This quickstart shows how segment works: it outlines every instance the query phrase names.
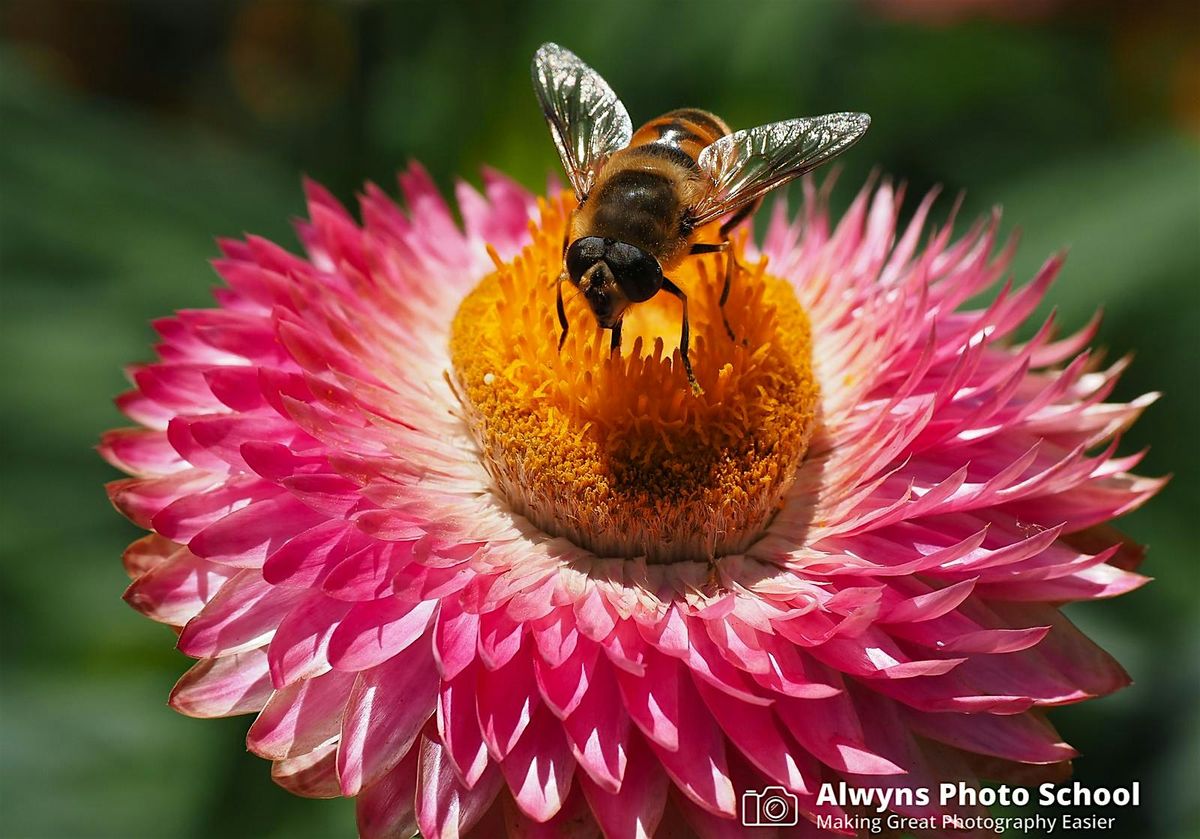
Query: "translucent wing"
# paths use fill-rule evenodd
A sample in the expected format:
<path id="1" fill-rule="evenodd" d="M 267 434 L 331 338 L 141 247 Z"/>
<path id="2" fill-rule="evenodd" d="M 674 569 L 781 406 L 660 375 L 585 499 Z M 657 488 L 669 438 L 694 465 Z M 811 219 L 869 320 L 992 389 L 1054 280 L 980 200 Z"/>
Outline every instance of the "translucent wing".
<path id="1" fill-rule="evenodd" d="M 534 55 L 532 69 L 533 85 L 564 167 L 578 198 L 582 200 L 593 186 L 596 172 L 610 154 L 627 146 L 632 136 L 632 123 L 626 109 L 603 78 L 571 52 L 553 43 L 546 43 Z"/>
<path id="2" fill-rule="evenodd" d="M 846 150 L 864 134 L 870 123 L 869 115 L 858 113 L 839 113 L 815 117 L 795 119 L 736 132 L 721 138 L 703 149 L 698 158 L 699 167 L 713 180 L 713 186 L 694 209 L 694 224 L 698 227 L 740 208 L 775 188 L 812 170 Z"/>

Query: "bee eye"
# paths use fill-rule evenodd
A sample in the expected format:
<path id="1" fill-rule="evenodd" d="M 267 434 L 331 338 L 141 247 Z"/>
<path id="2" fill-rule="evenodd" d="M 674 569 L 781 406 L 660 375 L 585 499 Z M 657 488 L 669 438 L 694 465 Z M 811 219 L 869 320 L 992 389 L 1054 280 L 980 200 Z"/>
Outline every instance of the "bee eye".
<path id="1" fill-rule="evenodd" d="M 602 239 L 597 237 L 584 237 L 573 242 L 568 249 L 566 257 L 566 268 L 573 283 L 578 284 L 585 272 L 596 262 L 602 259 L 604 252 L 604 243 Z"/>
<path id="2" fill-rule="evenodd" d="M 654 257 L 639 248 L 626 243 L 617 242 L 608 248 L 605 258 L 623 292 L 631 302 L 643 302 L 650 299 L 661 289 L 663 280 L 660 265 Z"/>

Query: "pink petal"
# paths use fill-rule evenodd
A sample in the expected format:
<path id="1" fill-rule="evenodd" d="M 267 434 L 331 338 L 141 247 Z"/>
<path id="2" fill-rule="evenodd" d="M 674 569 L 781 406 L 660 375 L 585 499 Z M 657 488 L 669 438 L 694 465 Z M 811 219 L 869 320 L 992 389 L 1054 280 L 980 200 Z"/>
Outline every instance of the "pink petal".
<path id="1" fill-rule="evenodd" d="M 214 396 L 225 405 L 239 412 L 253 411 L 265 404 L 261 389 L 258 368 L 251 366 L 227 366 L 211 368 L 204 372 L 205 381 Z"/>
<path id="2" fill-rule="evenodd" d="M 456 609 L 449 603 L 443 602 L 440 607 L 435 626 L 434 643 L 434 652 L 443 679 L 452 680 L 475 660 L 478 635 L 479 619 L 477 615 Z"/>
<path id="3" fill-rule="evenodd" d="M 337 758 L 337 767 L 343 796 L 355 795 L 391 769 L 405 756 L 435 709 L 439 677 L 426 639 L 409 647 L 383 664 L 361 672 L 347 701 Z"/>
<path id="4" fill-rule="evenodd" d="M 585 796 L 594 816 L 607 836 L 646 839 L 655 836 L 665 805 L 669 784 L 668 779 L 639 735 L 633 734 L 630 739 L 627 771 L 618 792 L 608 792 L 585 774 L 579 774 L 577 781 Z"/>
<path id="5" fill-rule="evenodd" d="M 414 604 L 398 597 L 356 604 L 348 612 L 330 638 L 328 652 L 330 664 L 335 668 L 350 671 L 364 670 L 377 665 L 402 651 L 425 634 L 437 605 L 436 601 L 420 601 Z"/>
<path id="6" fill-rule="evenodd" d="M 851 774 L 880 775 L 901 774 L 904 770 L 885 758 L 872 752 L 865 743 L 860 722 L 849 696 L 843 695 L 811 700 L 780 698 L 774 707 L 781 721 L 802 746 L 824 764 L 839 771 Z"/>
<path id="7" fill-rule="evenodd" d="M 510 839 L 601 839 L 601 832 L 592 815 L 585 798 L 577 786 L 573 786 L 570 794 L 557 814 L 546 822 L 537 822 L 522 812 L 510 796 L 500 796 L 503 813 L 503 824 L 495 826 L 488 832 L 482 832 L 487 822 L 479 824 L 475 832 L 480 834 L 480 839 L 488 839 L 502 833 Z"/>
<path id="8" fill-rule="evenodd" d="M 535 676 L 539 691 L 544 702 L 557 717 L 564 718 L 573 712 L 585 698 L 591 682 L 593 670 L 598 664 L 599 649 L 592 642 L 583 642 L 575 646 L 571 654 L 560 666 L 551 667 L 540 658 L 534 660 Z"/>
<path id="9" fill-rule="evenodd" d="M 277 588 L 266 584 L 255 570 L 244 570 L 225 584 L 203 610 L 186 624 L 179 638 L 178 648 L 186 654 L 196 658 L 223 656 L 263 646 L 270 640 L 282 620 L 304 596 L 304 591 Z"/>
<path id="10" fill-rule="evenodd" d="M 677 687 L 677 695 L 680 729 L 685 735 L 678 738 L 678 749 L 671 752 L 652 740 L 649 745 L 678 789 L 698 805 L 713 814 L 733 817 L 737 805 L 726 761 L 724 737 L 701 700 L 690 680 L 680 674 Z"/>
<path id="11" fill-rule="evenodd" d="M 770 709 L 741 703 L 702 680 L 695 680 L 695 687 L 727 737 L 749 761 L 774 783 L 796 792 L 816 792 L 821 774 L 819 765 L 792 744 L 791 740 Z"/>
<path id="12" fill-rule="evenodd" d="M 863 720 L 866 739 L 871 747 L 905 768 L 905 775 L 850 778 L 852 784 L 861 787 L 875 787 L 896 789 L 925 787 L 932 788 L 945 779 L 963 782 L 972 787 L 979 785 L 963 753 L 913 736 L 901 717 L 902 707 L 870 691 L 855 689 L 853 695 Z M 963 817 L 988 815 L 985 807 L 956 804 L 941 805 L 935 795 L 927 804 L 898 804 L 892 808 L 905 815 L 920 818 L 936 817 L 949 811 Z"/>
<path id="13" fill-rule="evenodd" d="M 687 659 L 688 665 L 694 674 L 742 702 L 761 705 L 769 705 L 771 701 L 748 673 L 733 664 L 705 630 L 701 619 L 692 619 L 689 636 L 690 642 Z"/>
<path id="14" fill-rule="evenodd" d="M 318 591 L 307 591 L 305 597 L 281 622 L 268 647 L 268 656 L 273 684 L 278 688 L 324 673 L 330 669 L 327 652 L 331 636 L 349 609 L 349 604 L 329 598 Z"/>
<path id="15" fill-rule="evenodd" d="M 192 494 L 202 494 L 219 481 L 211 473 L 200 469 L 185 469 L 166 476 L 142 478 L 131 478 L 110 482 L 105 488 L 109 498 L 115 509 L 136 525 L 143 528 L 152 528 L 155 517 L 168 506 L 186 499 Z"/>
<path id="16" fill-rule="evenodd" d="M 502 611 L 498 610 L 480 617 L 478 644 L 477 648 L 480 660 L 489 670 L 496 670 L 505 666 L 520 651 L 526 627 L 522 624 L 514 621 Z"/>
<path id="17" fill-rule="evenodd" d="M 259 711 L 266 703 L 271 694 L 270 680 L 267 672 L 265 655 L 259 649 L 215 659 L 205 659 L 196 664 L 181 677 L 171 692 L 170 703 L 176 710 L 189 716 L 204 718 L 223 717 Z"/>
<path id="18" fill-rule="evenodd" d="M 904 716 L 915 731 L 925 737 L 968 751 L 995 756 L 1025 763 L 1044 764 L 1070 760 L 1078 753 L 1066 744 L 1047 721 L 1033 712 L 1011 715 L 978 714 L 974 715 L 947 713 L 933 715 L 909 709 Z"/>
<path id="19" fill-rule="evenodd" d="M 676 751 L 680 746 L 679 683 L 683 675 L 678 664 L 659 653 L 648 657 L 645 675 L 641 677 L 617 671 L 618 683 L 628 714 L 650 741 L 667 751 Z"/>
<path id="20" fill-rule="evenodd" d="M 532 633 L 539 654 L 542 660 L 552 668 L 557 668 L 572 654 L 578 642 L 579 634 L 576 630 L 574 620 L 570 610 L 565 607 L 560 607 L 533 624 Z"/>
<path id="21" fill-rule="evenodd" d="M 502 175 L 485 169 L 486 200 L 463 182 L 456 185 L 455 195 L 468 234 L 495 247 L 503 259 L 511 258 L 528 238 L 528 221 L 534 209 L 531 196 L 517 185 Z"/>
<path id="22" fill-rule="evenodd" d="M 321 516 L 336 519 L 345 518 L 364 502 L 360 494 L 360 487 L 357 483 L 339 475 L 328 473 L 298 474 L 279 481 L 292 495 Z"/>
<path id="23" fill-rule="evenodd" d="M 170 443 L 165 432 L 145 428 L 125 428 L 109 431 L 102 435 L 99 450 L 102 456 L 112 465 L 128 473 L 138 475 L 165 475 L 185 469 L 187 465 Z"/>
<path id="24" fill-rule="evenodd" d="M 194 442 L 194 447 L 183 444 L 180 452 L 199 465 L 210 465 L 215 458 L 239 471 L 246 470 L 250 467 L 241 454 L 242 447 L 248 443 L 267 441 L 291 442 L 299 433 L 295 426 L 288 418 L 267 414 L 232 414 L 203 416 L 184 419 L 177 417 L 168 432 L 175 431 L 172 441 L 178 448 L 182 444 L 176 438 L 182 430 L 181 426 L 186 425 L 187 436 Z M 204 454 L 203 463 L 196 459 L 201 450 Z"/>
<path id="25" fill-rule="evenodd" d="M 456 839 L 466 833 L 485 815 L 504 783 L 498 767 L 491 765 L 472 789 L 466 789 L 458 782 L 452 764 L 438 742 L 422 736 L 420 743 L 416 800 L 417 821 L 423 837 L 430 839 Z"/>
<path id="26" fill-rule="evenodd" d="M 759 639 L 768 655 L 771 669 L 765 673 L 751 675 L 759 684 L 771 691 L 802 699 L 818 699 L 833 696 L 840 692 L 840 688 L 828 681 L 827 669 L 810 658 L 807 653 L 779 637 L 765 634 Z"/>
<path id="27" fill-rule="evenodd" d="M 530 657 L 523 653 L 513 657 L 506 666 L 492 672 L 482 667 L 476 667 L 476 709 L 481 732 L 493 760 L 502 761 L 516 744 L 530 721 L 534 709 L 539 703 L 535 696 L 535 686 Z"/>
<path id="28" fill-rule="evenodd" d="M 247 749 L 270 760 L 282 760 L 309 752 L 339 734 L 343 712 L 355 680 L 354 675 L 334 671 L 324 675 L 296 683 L 276 692 L 267 703 L 251 726 L 247 735 Z"/>
<path id="29" fill-rule="evenodd" d="M 351 552 L 360 548 L 365 540 L 348 523 L 341 521 L 326 521 L 291 538 L 266 558 L 263 567 L 263 578 L 275 585 L 289 585 L 299 587 L 311 587 L 320 583 L 331 570 Z"/>
<path id="30" fill-rule="evenodd" d="M 176 626 L 182 626 L 195 617 L 228 581 L 239 573 L 236 569 L 212 563 L 194 556 L 186 548 L 177 547 L 173 555 L 139 577 L 128 587 L 123 597 L 130 606 L 154 620 Z"/>
<path id="31" fill-rule="evenodd" d="M 418 829 L 415 811 L 415 801 L 418 772 L 419 749 L 413 748 L 405 758 L 388 773 L 358 795 L 356 802 L 356 820 L 360 839 L 392 839 L 413 837 Z"/>
<path id="32" fill-rule="evenodd" d="M 1061 577 L 1045 580 L 1035 580 L 995 583 L 989 583 L 978 587 L 981 596 L 997 600 L 1065 602 L 1109 598 L 1135 590 L 1148 582 L 1148 577 L 1105 564 L 1101 564 Z"/>
<path id="33" fill-rule="evenodd" d="M 182 546 L 155 533 L 151 533 L 130 544 L 123 553 L 122 561 L 126 571 L 131 580 L 135 580 L 162 564 L 178 551 Z"/>
<path id="34" fill-rule="evenodd" d="M 525 815 L 537 822 L 545 822 L 558 813 L 568 795 L 574 773 L 575 763 L 557 720 L 540 704 L 525 732 L 501 764 L 501 770 L 518 806 Z"/>
<path id="35" fill-rule="evenodd" d="M 630 718 L 624 709 L 615 677 L 610 666 L 599 661 L 591 673 L 587 688 L 579 703 L 563 721 L 562 726 L 575 759 L 595 782 L 608 793 L 615 793 L 620 789 L 626 768 L 632 734 Z"/>
<path id="36" fill-rule="evenodd" d="M 261 568 L 268 556 L 288 540 L 324 521 L 323 516 L 292 497 L 285 495 L 253 503 L 249 506 L 232 513 L 205 528 L 190 540 L 189 547 L 197 556 L 243 568 Z"/>
<path id="37" fill-rule="evenodd" d="M 437 710 L 437 730 L 442 739 L 446 756 L 453 764 L 463 786 L 469 789 L 475 785 L 489 765 L 488 753 L 480 730 L 475 701 L 475 689 L 476 677 L 473 665 L 451 679 L 442 681 Z"/>
<path id="38" fill-rule="evenodd" d="M 970 579 L 940 589 L 906 599 L 891 607 L 880 616 L 880 621 L 886 623 L 907 623 L 923 621 L 938 617 L 955 608 L 970 595 L 975 585 L 975 581 Z"/>
<path id="39" fill-rule="evenodd" d="M 616 626 L 617 618 L 598 586 L 589 585 L 587 592 L 582 599 L 575 603 L 576 623 L 582 633 L 594 641 L 603 641 Z"/>
<path id="40" fill-rule="evenodd" d="M 335 740 L 322 745 L 308 754 L 300 755 L 273 763 L 271 774 L 274 781 L 289 792 L 303 797 L 316 798 L 333 798 L 341 795 L 336 770 L 337 744 Z"/>
<path id="41" fill-rule="evenodd" d="M 1051 630 L 1039 645 L 1016 655 L 1036 658 L 1040 669 L 1060 674 L 1075 688 L 1089 695 L 1103 696 L 1131 684 L 1131 677 L 1113 657 L 1085 635 L 1065 616 L 1055 608 L 1042 604 L 993 603 L 992 608 L 1007 621 L 1018 623 L 1034 622 L 1050 625 Z"/>
<path id="42" fill-rule="evenodd" d="M 158 533 L 179 542 L 187 542 L 203 529 L 219 521 L 247 503 L 276 496 L 281 492 L 278 488 L 252 476 L 233 476 L 213 488 L 181 495 L 154 514 L 151 525 Z M 178 475 L 173 479 L 178 481 L 189 475 L 196 475 L 198 471 Z M 212 478 L 211 473 L 204 473 L 206 483 L 211 486 Z"/>
<path id="43" fill-rule="evenodd" d="M 355 552 L 347 555 L 329 571 L 321 586 L 331 597 L 356 602 L 382 599 L 401 593 L 402 586 L 398 585 L 397 575 L 412 561 L 414 542 L 380 542 L 363 538 L 368 544 Z M 333 559 L 341 554 L 340 549 Z"/>
<path id="44" fill-rule="evenodd" d="M 608 660 L 617 667 L 636 676 L 644 675 L 645 668 L 645 659 L 650 646 L 642 636 L 632 620 L 621 620 L 612 631 L 600 644 Z M 565 640 L 567 644 L 578 643 L 579 633 L 571 633 Z"/>
<path id="45" fill-rule="evenodd" d="M 253 472 L 273 482 L 277 482 L 297 474 L 328 469 L 328 458 L 319 450 L 307 451 L 296 451 L 281 443 L 273 442 L 249 442 L 243 444 L 240 449 L 241 455 Z M 277 371 L 258 369 L 255 376 L 259 381 L 285 375 Z"/>

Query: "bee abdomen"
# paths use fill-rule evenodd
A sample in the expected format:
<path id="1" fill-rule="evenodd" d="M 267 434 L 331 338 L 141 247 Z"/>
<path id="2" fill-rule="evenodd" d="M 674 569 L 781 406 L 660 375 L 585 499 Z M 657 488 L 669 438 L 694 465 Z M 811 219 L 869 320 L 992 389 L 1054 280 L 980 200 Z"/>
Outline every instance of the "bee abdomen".
<path id="1" fill-rule="evenodd" d="M 674 155 L 681 164 L 685 158 L 693 169 L 696 159 L 704 148 L 729 132 L 729 127 L 718 116 L 699 109 L 685 108 L 671 111 L 645 123 L 632 137 L 630 148 L 642 147 L 646 149 L 671 149 L 680 154 Z"/>

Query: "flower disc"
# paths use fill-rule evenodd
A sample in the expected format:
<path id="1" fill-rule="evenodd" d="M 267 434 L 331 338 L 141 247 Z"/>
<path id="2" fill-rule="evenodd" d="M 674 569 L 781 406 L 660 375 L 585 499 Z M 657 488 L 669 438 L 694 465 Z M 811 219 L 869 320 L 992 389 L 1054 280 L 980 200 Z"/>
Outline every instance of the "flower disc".
<path id="1" fill-rule="evenodd" d="M 567 293 L 568 336 L 560 352 L 554 302 L 566 206 L 549 207 L 533 248 L 488 275 L 462 303 L 451 330 L 451 356 L 470 419 L 490 471 L 512 505 L 547 532 L 566 537 L 602 556 L 647 557 L 652 561 L 701 560 L 744 550 L 770 519 L 794 477 L 816 426 L 817 389 L 811 369 L 811 327 L 788 282 L 765 273 L 765 261 L 750 269 L 737 259 L 725 311 L 733 336 L 725 330 L 719 303 L 725 256 L 687 259 L 671 276 L 688 295 L 692 345 L 690 355 L 702 393 L 689 389 L 678 343 L 682 313 L 680 301 L 664 292 L 632 308 L 625 320 L 625 348 L 610 354 L 609 333 L 599 329 L 581 295 Z"/>

